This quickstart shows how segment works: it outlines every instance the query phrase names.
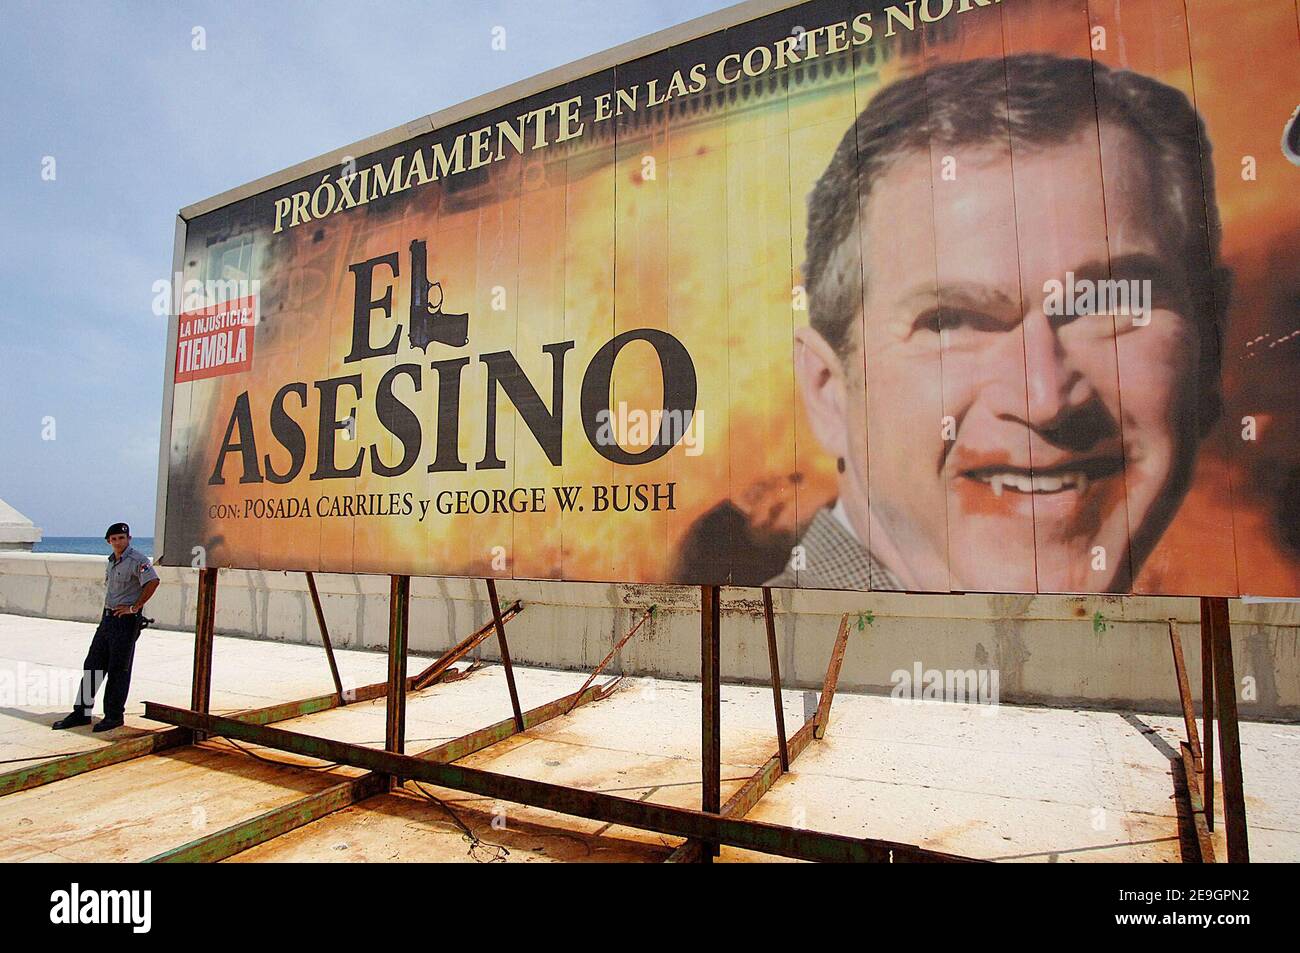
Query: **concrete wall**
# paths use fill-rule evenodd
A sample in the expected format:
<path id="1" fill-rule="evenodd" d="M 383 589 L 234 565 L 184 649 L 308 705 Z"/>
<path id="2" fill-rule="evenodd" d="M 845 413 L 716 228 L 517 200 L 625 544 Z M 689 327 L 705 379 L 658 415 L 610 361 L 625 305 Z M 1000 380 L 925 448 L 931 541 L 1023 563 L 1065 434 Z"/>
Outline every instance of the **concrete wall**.
<path id="1" fill-rule="evenodd" d="M 788 687 L 819 687 L 841 614 L 871 613 L 852 634 L 840 684 L 846 690 L 890 692 L 896 670 L 996 670 L 1000 699 L 1007 702 L 1176 712 L 1177 700 L 1166 619 L 1178 619 L 1194 694 L 1200 695 L 1198 605 L 1195 599 L 1036 596 L 935 596 L 778 590 L 774 592 L 783 680 Z M 498 585 L 503 604 L 521 598 L 527 609 L 508 625 L 512 656 L 521 663 L 572 669 L 593 668 L 652 603 L 660 609 L 611 665 L 609 671 L 694 680 L 699 672 L 699 592 L 697 588 L 501 581 Z M 1242 718 L 1300 720 L 1300 604 L 1246 605 L 1234 600 L 1230 605 Z M 102 604 L 104 559 L 91 556 L 0 552 L 0 612 L 94 622 Z M 292 642 L 320 642 L 303 573 L 222 570 L 219 575 L 216 624 L 218 633 Z M 419 578 L 412 580 L 411 651 L 432 654 L 454 643 L 488 619 L 490 613 L 483 581 Z M 388 577 L 325 575 L 316 577 L 334 645 L 382 650 L 387 642 Z M 746 589 L 723 590 L 723 679 L 762 683 L 768 676 L 759 591 Z M 193 628 L 197 586 L 195 570 L 159 567 L 162 585 L 147 611 L 163 628 Z M 482 657 L 495 658 L 495 640 L 483 644 Z M 1106 628 L 1093 625 L 1098 612 Z"/>

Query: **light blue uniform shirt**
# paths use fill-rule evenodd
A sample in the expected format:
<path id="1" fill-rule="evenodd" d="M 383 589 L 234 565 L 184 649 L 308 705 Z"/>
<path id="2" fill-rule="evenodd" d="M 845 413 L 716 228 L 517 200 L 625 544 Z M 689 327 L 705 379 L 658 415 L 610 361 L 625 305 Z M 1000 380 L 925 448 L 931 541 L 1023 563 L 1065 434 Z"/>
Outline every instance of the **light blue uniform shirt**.
<path id="1" fill-rule="evenodd" d="M 144 585 L 159 578 L 148 558 L 132 546 L 128 546 L 119 557 L 109 554 L 105 577 L 106 588 L 105 609 L 113 609 L 120 605 L 134 605 L 140 597 Z"/>

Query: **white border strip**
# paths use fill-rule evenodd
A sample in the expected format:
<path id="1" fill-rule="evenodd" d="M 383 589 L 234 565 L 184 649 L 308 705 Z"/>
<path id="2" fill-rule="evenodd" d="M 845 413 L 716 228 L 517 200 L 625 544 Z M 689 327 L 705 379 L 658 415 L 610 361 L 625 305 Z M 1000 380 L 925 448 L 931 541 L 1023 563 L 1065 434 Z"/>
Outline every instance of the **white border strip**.
<path id="1" fill-rule="evenodd" d="M 160 429 L 154 534 L 155 540 L 153 562 L 162 563 L 167 506 L 173 418 L 175 364 L 179 323 L 179 306 L 184 287 L 176 287 L 175 283 L 184 272 L 184 261 L 187 226 L 185 219 L 177 215 L 176 220 L 171 274 L 168 280 L 171 292 L 169 297 L 168 322 L 164 360 L 165 372 Z"/>

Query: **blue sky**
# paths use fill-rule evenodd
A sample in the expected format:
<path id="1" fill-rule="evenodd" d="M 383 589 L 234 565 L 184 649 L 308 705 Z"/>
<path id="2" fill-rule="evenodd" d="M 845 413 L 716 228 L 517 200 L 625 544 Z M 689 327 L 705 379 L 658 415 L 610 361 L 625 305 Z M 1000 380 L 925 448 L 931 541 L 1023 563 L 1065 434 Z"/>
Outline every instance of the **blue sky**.
<path id="1" fill-rule="evenodd" d="M 514 81 L 731 4 L 731 0 L 484 0 L 422 2 L 22 3 L 5 0 L 0 26 L 0 115 L 3 119 L 0 255 L 0 394 L 0 496 L 52 535 L 96 535 L 113 520 L 128 520 L 137 535 L 152 535 L 166 324 L 152 313 L 153 284 L 170 273 L 175 212 L 187 204 Z M 492 31 L 505 27 L 506 51 L 492 50 Z M 205 30 L 206 51 L 192 50 L 194 27 Z M 54 158 L 54 180 L 41 178 L 46 156 Z"/>

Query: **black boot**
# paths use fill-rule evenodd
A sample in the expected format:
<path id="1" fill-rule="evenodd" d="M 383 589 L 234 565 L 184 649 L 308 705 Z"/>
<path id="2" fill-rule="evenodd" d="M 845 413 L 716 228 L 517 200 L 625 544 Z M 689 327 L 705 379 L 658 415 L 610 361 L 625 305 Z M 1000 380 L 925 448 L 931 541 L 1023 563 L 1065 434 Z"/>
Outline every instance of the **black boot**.
<path id="1" fill-rule="evenodd" d="M 86 725 L 91 723 L 91 718 L 84 713 L 79 711 L 74 711 L 51 725 L 52 729 L 57 730 L 69 729 Z"/>
<path id="2" fill-rule="evenodd" d="M 109 731 L 123 726 L 124 722 L 122 718 L 104 717 L 100 722 L 96 724 L 92 730 L 96 733 Z"/>

